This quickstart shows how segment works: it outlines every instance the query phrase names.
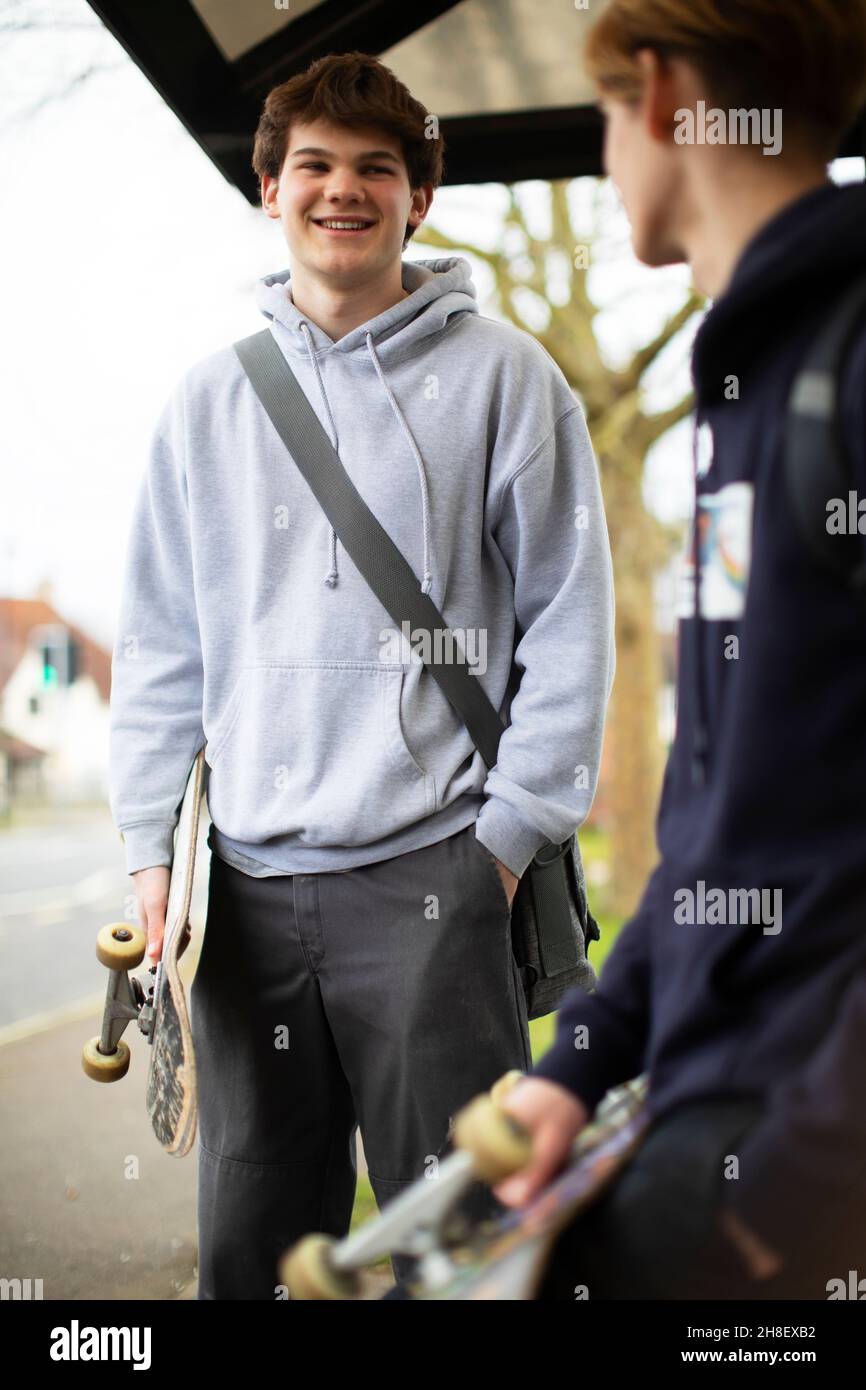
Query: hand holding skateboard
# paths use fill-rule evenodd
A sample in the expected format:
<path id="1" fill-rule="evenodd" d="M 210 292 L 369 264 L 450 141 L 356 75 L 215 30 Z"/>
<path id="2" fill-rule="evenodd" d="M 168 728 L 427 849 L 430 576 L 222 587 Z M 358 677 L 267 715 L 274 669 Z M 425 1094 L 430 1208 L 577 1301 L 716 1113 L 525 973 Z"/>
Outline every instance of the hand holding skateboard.
<path id="1" fill-rule="evenodd" d="M 97 937 L 97 957 L 110 971 L 101 1034 L 84 1045 L 82 1063 L 87 1076 L 104 1083 L 119 1080 L 128 1070 L 131 1050 L 121 1036 L 130 1021 L 135 1020 L 150 1045 L 146 1104 L 153 1128 L 166 1151 L 181 1157 L 190 1150 L 195 1136 L 197 1117 L 195 1057 L 184 988 L 177 966 L 190 937 L 189 915 L 195 864 L 200 808 L 206 788 L 209 769 L 202 747 L 191 766 L 178 820 L 171 869 L 156 865 L 134 874 L 140 923 L 116 922 L 103 927 Z M 146 997 L 141 982 L 128 973 L 141 963 L 149 947 L 153 982 Z"/>
<path id="2" fill-rule="evenodd" d="M 170 888 L 170 869 L 164 866 L 154 866 L 137 871 L 132 876 L 136 891 L 138 920 L 145 928 L 147 935 L 147 955 L 152 965 L 156 965 L 162 956 L 167 908 Z M 188 922 L 178 943 L 177 958 L 182 957 L 190 938 Z"/>
<path id="3" fill-rule="evenodd" d="M 532 1158 L 528 1165 L 493 1188 L 494 1196 L 507 1207 L 519 1207 L 531 1199 L 549 1182 L 565 1163 L 575 1138 L 590 1120 L 590 1112 L 581 1100 L 562 1086 L 541 1077 L 525 1077 L 518 1073 L 519 1082 L 499 1094 L 499 1102 L 503 1110 L 514 1118 L 530 1134 L 532 1141 Z"/>
<path id="4" fill-rule="evenodd" d="M 478 1096 L 455 1117 L 453 1132 L 455 1151 L 439 1164 L 435 1179 L 422 1178 L 386 1205 L 381 1213 L 341 1242 L 327 1235 L 310 1235 L 297 1242 L 280 1261 L 280 1278 L 294 1299 L 331 1300 L 357 1298 L 361 1291 L 358 1271 L 384 1254 L 400 1252 L 417 1258 L 410 1295 L 417 1300 L 530 1300 L 536 1296 L 551 1251 L 562 1228 L 600 1194 L 641 1142 L 648 1121 L 645 1109 L 646 1078 L 640 1077 L 608 1093 L 565 1154 L 565 1169 L 522 1208 L 471 1227 L 459 1211 L 460 1200 L 474 1181 L 484 1180 L 496 1191 L 508 1176 L 523 1172 L 533 1161 L 533 1136 L 503 1104 L 508 1096 L 541 1114 L 541 1080 L 514 1071 L 505 1074 L 488 1093 Z M 574 1097 L 569 1099 L 572 1126 L 577 1120 Z"/>

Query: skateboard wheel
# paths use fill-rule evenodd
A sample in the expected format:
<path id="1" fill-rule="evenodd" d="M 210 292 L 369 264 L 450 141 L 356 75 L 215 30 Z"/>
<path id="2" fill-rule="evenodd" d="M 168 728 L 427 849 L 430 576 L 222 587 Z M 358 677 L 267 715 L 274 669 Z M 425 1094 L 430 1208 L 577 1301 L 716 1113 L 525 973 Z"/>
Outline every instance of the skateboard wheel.
<path id="1" fill-rule="evenodd" d="M 455 1147 L 469 1153 L 473 1161 L 473 1168 L 479 1179 L 494 1186 L 510 1174 L 527 1166 L 532 1156 L 531 1136 L 514 1118 L 501 1109 L 489 1094 L 481 1094 L 456 1115 L 454 1123 L 453 1138 Z"/>
<path id="2" fill-rule="evenodd" d="M 121 1079 L 127 1072 L 130 1062 L 130 1048 L 121 1038 L 113 1054 L 105 1054 L 99 1051 L 99 1037 L 93 1037 L 84 1047 L 82 1054 L 82 1064 L 84 1072 L 92 1079 L 102 1082 L 111 1082 Z"/>
<path id="3" fill-rule="evenodd" d="M 507 1072 L 494 1084 L 489 1093 L 490 1097 L 495 1103 L 499 1103 L 519 1082 L 525 1079 L 526 1075 L 523 1071 L 512 1069 Z"/>
<path id="4" fill-rule="evenodd" d="M 118 922 L 103 926 L 97 934 L 96 954 L 101 963 L 110 969 L 127 971 L 139 965 L 145 956 L 147 941 L 146 932 L 138 925 L 126 922 Z"/>
<path id="5" fill-rule="evenodd" d="M 336 1243 L 334 1237 L 313 1233 L 303 1238 L 289 1249 L 281 1259 L 279 1271 L 281 1280 L 287 1287 L 293 1299 L 312 1301 L 341 1301 L 356 1298 L 360 1292 L 360 1281 L 357 1273 L 337 1270 L 331 1261 L 331 1253 Z"/>

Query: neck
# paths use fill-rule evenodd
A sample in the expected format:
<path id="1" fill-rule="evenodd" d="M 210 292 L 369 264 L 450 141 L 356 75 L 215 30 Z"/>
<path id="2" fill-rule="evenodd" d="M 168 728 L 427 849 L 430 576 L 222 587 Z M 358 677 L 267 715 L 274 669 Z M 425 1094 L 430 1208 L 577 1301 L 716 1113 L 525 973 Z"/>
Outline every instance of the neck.
<path id="1" fill-rule="evenodd" d="M 716 298 L 727 289 L 737 263 L 746 247 L 762 228 L 789 205 L 807 193 L 830 183 L 825 165 L 811 165 L 769 176 L 765 157 L 762 165 L 737 159 L 710 164 L 694 161 L 691 210 L 681 234 L 685 257 L 691 264 L 696 288 L 711 298 Z"/>
<path id="2" fill-rule="evenodd" d="M 335 342 L 359 326 L 370 321 L 406 297 L 408 293 L 402 286 L 402 263 L 398 260 L 384 277 L 380 276 L 373 280 L 364 280 L 345 286 L 329 283 L 302 265 L 292 266 L 290 285 L 293 303 L 299 312 L 310 319 Z"/>

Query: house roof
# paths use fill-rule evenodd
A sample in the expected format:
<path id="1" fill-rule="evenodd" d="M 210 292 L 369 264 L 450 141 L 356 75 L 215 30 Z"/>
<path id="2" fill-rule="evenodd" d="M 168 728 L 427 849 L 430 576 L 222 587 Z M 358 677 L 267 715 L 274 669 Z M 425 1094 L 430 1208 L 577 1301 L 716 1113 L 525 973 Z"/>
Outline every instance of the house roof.
<path id="1" fill-rule="evenodd" d="M 103 699 L 108 701 L 110 693 L 111 669 L 111 653 L 91 638 L 81 629 L 67 620 L 45 599 L 0 598 L 0 690 L 2 690 L 27 651 L 32 630 L 42 624 L 57 624 L 67 629 L 79 649 L 78 675 L 90 675 Z"/>

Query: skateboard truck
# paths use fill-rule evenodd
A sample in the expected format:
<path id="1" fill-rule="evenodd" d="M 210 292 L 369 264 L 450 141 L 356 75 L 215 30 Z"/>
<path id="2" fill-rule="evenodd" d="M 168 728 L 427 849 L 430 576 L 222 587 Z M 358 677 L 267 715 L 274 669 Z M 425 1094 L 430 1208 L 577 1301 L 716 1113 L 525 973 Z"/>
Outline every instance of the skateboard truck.
<path id="1" fill-rule="evenodd" d="M 97 1081 L 112 1082 L 128 1073 L 131 1051 L 121 1036 L 132 1019 L 149 1044 L 145 1102 L 153 1131 L 165 1151 L 179 1157 L 188 1153 L 194 1141 L 197 1118 L 196 1069 L 190 1016 L 178 963 L 191 937 L 190 915 L 201 807 L 204 803 L 209 771 L 202 745 L 191 762 L 178 815 L 169 871 L 160 960 L 150 965 L 148 981 L 133 979 L 129 973 L 145 959 L 147 936 L 141 925 L 118 921 L 103 927 L 97 935 L 96 956 L 110 973 L 100 1036 L 90 1040 L 83 1049 L 82 1065 L 86 1074 Z"/>
<path id="2" fill-rule="evenodd" d="M 129 973 L 142 962 L 146 949 L 146 933 L 136 924 L 121 922 L 104 926 L 97 935 L 96 955 L 110 972 L 100 1035 L 88 1041 L 83 1049 L 82 1064 L 86 1074 L 96 1081 L 110 1082 L 121 1079 L 127 1072 L 130 1059 L 130 1048 L 121 1038 L 130 1021 L 137 1021 L 139 1029 L 149 1043 L 153 1044 L 155 1016 L 162 975 L 162 960 L 149 967 L 149 974 L 154 977 L 145 994 L 141 981 Z M 190 925 L 188 920 L 181 934 L 181 941 L 190 936 Z"/>
<path id="3" fill-rule="evenodd" d="M 87 1042 L 81 1055 L 84 1072 L 94 1080 L 108 1082 L 119 1080 L 127 1073 L 130 1060 L 130 1049 L 121 1036 L 129 1023 L 135 1019 L 144 1035 L 150 1040 L 152 1030 L 154 986 L 150 988 L 146 999 L 141 981 L 128 973 L 137 967 L 144 958 L 147 941 L 146 934 L 140 926 L 125 921 L 104 926 L 97 935 L 96 955 L 110 972 L 100 1035 Z M 151 972 L 159 969 L 151 966 Z"/>
<path id="4" fill-rule="evenodd" d="M 453 1135 L 456 1151 L 440 1163 L 437 1177 L 425 1184 L 417 1183 L 389 1202 L 378 1218 L 340 1242 L 326 1235 L 310 1235 L 293 1245 L 280 1262 L 280 1276 L 295 1299 L 334 1300 L 356 1297 L 360 1288 L 358 1270 L 382 1255 L 398 1252 L 417 1258 L 416 1276 L 430 1289 L 446 1285 L 458 1268 L 448 1250 L 462 1233 L 455 1228 L 456 1206 L 471 1184 L 480 1179 L 492 1187 L 530 1162 L 532 1142 L 528 1132 L 498 1104 L 524 1074 L 518 1070 L 506 1073 L 489 1092 L 476 1097 L 455 1117 Z"/>

